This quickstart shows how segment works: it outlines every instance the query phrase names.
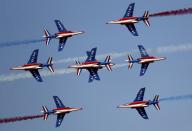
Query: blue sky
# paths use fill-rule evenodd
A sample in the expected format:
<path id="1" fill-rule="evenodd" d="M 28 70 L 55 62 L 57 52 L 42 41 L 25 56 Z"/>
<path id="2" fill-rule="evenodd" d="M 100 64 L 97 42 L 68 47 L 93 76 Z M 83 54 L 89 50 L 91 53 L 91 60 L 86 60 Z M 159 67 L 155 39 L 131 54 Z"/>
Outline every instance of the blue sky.
<path id="1" fill-rule="evenodd" d="M 55 128 L 56 117 L 51 115 L 47 121 L 39 119 L 6 124 L 0 125 L 0 131 L 15 130 L 24 131 L 45 130 L 49 131 L 54 130 L 89 130 L 93 131 L 110 130 L 124 130 L 131 129 L 133 130 L 154 129 L 158 131 L 167 130 L 173 130 L 178 131 L 191 129 L 191 117 L 192 101 L 182 101 L 164 102 L 160 103 L 161 111 L 156 111 L 154 107 L 145 108 L 150 120 L 143 120 L 134 109 L 117 109 L 116 106 L 134 100 L 136 94 L 140 88 L 146 87 L 145 99 L 153 99 L 154 95 L 158 94 L 162 97 L 166 97 L 192 93 L 191 82 L 191 49 L 187 50 L 172 52 L 150 52 L 156 56 L 167 56 L 167 60 L 155 63 L 150 65 L 148 70 L 143 77 L 139 77 L 140 65 L 135 64 L 132 70 L 128 70 L 127 67 L 115 68 L 113 72 L 109 72 L 105 69 L 99 71 L 101 81 L 98 82 L 88 83 L 88 72 L 84 70 L 79 78 L 75 73 L 43 77 L 44 83 L 38 83 L 33 79 L 22 79 L 6 82 L 0 82 L 0 101 L 1 105 L 0 114 L 0 118 L 28 115 L 35 114 L 39 114 L 42 105 L 46 105 L 49 109 L 56 108 L 51 96 L 56 95 L 60 97 L 65 105 L 73 107 L 83 107 L 83 111 L 73 112 L 65 117 L 62 124 L 59 128 Z M 87 51 L 94 47 L 98 48 L 97 55 L 114 52 L 128 52 L 137 48 L 137 44 L 142 44 L 147 48 L 155 49 L 158 47 L 165 47 L 170 45 L 174 45 L 178 46 L 192 43 L 191 36 L 191 15 L 150 18 L 151 27 L 147 27 L 141 22 L 135 25 L 140 37 L 133 37 L 125 27 L 118 25 L 105 25 L 107 21 L 121 18 L 124 14 L 130 2 L 136 2 L 134 15 L 139 16 L 143 15 L 145 10 L 149 10 L 151 13 L 156 12 L 191 7 L 192 1 L 174 1 L 169 0 L 153 1 L 154 0 L 142 1 L 137 0 L 133 1 L 121 0 L 122 1 L 99 0 L 96 1 L 82 0 L 77 1 L 73 0 L 60 0 L 56 1 L 38 0 L 29 1 L 23 0 L 14 1 L 8 0 L 2 0 L 0 6 L 0 17 L 1 15 L 0 34 L 1 38 L 0 43 L 4 43 L 14 41 L 41 39 L 43 35 L 43 28 L 47 28 L 50 33 L 55 33 L 57 30 L 53 19 L 59 19 L 64 23 L 65 27 L 71 30 L 85 31 L 86 33 L 69 39 L 63 52 L 57 52 L 58 44 L 58 40 L 52 40 L 49 46 L 45 46 L 44 42 L 4 48 L 0 48 L 0 55 L 1 63 L 0 68 L 1 76 L 13 75 L 24 72 L 20 71 L 9 71 L 10 67 L 26 63 L 31 53 L 35 49 L 40 49 L 38 62 L 46 62 L 49 56 L 53 56 L 55 61 L 74 57 L 85 56 Z M 74 62 L 55 64 L 55 70 L 65 68 Z M 126 56 L 112 60 L 115 63 L 125 63 Z M 139 57 L 139 50 L 138 53 L 134 53 L 132 57 Z M 104 59 L 98 59 L 103 61 Z"/>

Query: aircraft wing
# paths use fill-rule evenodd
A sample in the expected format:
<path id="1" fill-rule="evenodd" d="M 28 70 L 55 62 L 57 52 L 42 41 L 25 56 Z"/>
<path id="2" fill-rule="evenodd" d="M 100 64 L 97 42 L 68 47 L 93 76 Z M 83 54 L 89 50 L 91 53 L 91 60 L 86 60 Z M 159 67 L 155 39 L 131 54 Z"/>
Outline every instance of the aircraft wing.
<path id="1" fill-rule="evenodd" d="M 143 46 L 144 45 L 138 45 L 139 50 L 141 55 L 141 57 L 145 57 L 149 56 L 146 50 Z"/>
<path id="2" fill-rule="evenodd" d="M 53 98 L 57 108 L 61 108 L 65 107 L 61 100 L 60 100 L 58 96 L 53 96 Z"/>
<path id="3" fill-rule="evenodd" d="M 135 24 L 127 24 L 126 26 L 131 33 L 135 36 L 138 36 L 137 30 L 136 29 L 134 25 Z"/>
<path id="4" fill-rule="evenodd" d="M 89 82 L 91 82 L 95 79 L 96 80 L 100 80 L 98 73 L 97 74 L 98 69 L 92 68 L 87 70 L 89 71 L 90 74 L 89 77 Z"/>
<path id="5" fill-rule="evenodd" d="M 138 93 L 134 101 L 134 102 L 137 101 L 143 101 L 144 94 L 145 92 L 145 88 L 141 88 Z"/>
<path id="6" fill-rule="evenodd" d="M 134 7 L 135 3 L 133 3 L 129 4 L 129 5 L 124 16 L 125 17 L 129 17 L 133 16 Z"/>
<path id="7" fill-rule="evenodd" d="M 141 116 L 145 119 L 148 119 L 148 117 L 144 108 L 145 107 L 140 107 L 142 108 L 136 108 L 136 109 Z"/>
<path id="8" fill-rule="evenodd" d="M 56 123 L 56 127 L 59 127 L 61 124 L 65 115 L 66 114 L 58 114 L 57 117 Z"/>
<path id="9" fill-rule="evenodd" d="M 59 32 L 63 32 L 67 31 L 67 30 L 61 22 L 60 20 L 55 20 L 55 23 L 57 27 Z"/>
<path id="10" fill-rule="evenodd" d="M 35 63 L 37 63 L 38 53 L 39 50 L 37 49 L 33 51 L 28 62 L 28 64 Z"/>
<path id="11" fill-rule="evenodd" d="M 148 67 L 149 63 L 145 63 L 141 65 L 140 76 L 143 76 L 145 73 Z"/>
<path id="12" fill-rule="evenodd" d="M 38 70 L 34 69 L 29 71 L 31 72 L 31 73 L 34 78 L 39 82 L 43 82 L 43 81 L 40 75 Z"/>
<path id="13" fill-rule="evenodd" d="M 92 61 L 96 61 L 95 57 L 96 55 L 97 48 L 92 48 L 91 51 L 87 51 L 87 57 L 86 62 Z"/>
<path id="14" fill-rule="evenodd" d="M 62 51 L 64 47 L 67 40 L 67 38 L 60 38 L 59 40 L 59 44 L 58 51 Z"/>

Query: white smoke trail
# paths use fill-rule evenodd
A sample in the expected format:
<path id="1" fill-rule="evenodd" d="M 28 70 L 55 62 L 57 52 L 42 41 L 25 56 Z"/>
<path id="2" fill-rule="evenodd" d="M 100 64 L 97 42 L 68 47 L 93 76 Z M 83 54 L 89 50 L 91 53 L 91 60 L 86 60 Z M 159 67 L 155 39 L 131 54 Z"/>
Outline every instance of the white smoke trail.
<path id="1" fill-rule="evenodd" d="M 192 100 L 192 94 L 188 94 L 188 95 L 174 96 L 167 97 L 159 99 L 161 100 L 159 101 L 167 101 L 180 100 Z"/>
<path id="2" fill-rule="evenodd" d="M 192 49 L 192 44 L 190 43 L 186 43 L 188 44 L 172 45 L 158 47 L 155 49 L 149 49 L 151 48 L 145 49 L 148 51 L 146 52 L 153 53 L 160 53 L 158 54 L 167 53 L 171 53 L 178 52 L 187 51 L 191 51 Z M 113 52 L 100 55 L 97 55 L 97 59 L 103 59 L 108 55 L 109 55 L 114 59 L 120 58 L 122 57 L 126 57 L 129 53 L 134 54 L 139 54 L 139 53 L 138 49 L 133 49 L 135 50 L 132 50 L 124 52 Z M 69 58 L 58 60 L 53 63 L 57 64 L 66 63 L 74 62 L 75 60 L 79 60 L 81 61 L 86 59 L 86 56 L 80 56 L 82 57 L 77 57 Z"/>
<path id="3" fill-rule="evenodd" d="M 12 81 L 22 79 L 33 78 L 33 76 L 29 73 L 31 72 L 24 72 L 26 73 L 21 73 L 6 75 L 0 75 L 0 82 Z M 42 77 L 45 76 L 52 76 L 56 75 L 69 74 L 74 72 L 76 71 L 72 69 L 68 69 L 64 68 L 65 69 L 58 69 L 54 72 L 53 73 L 49 71 L 40 71 L 40 73 Z"/>
<path id="4" fill-rule="evenodd" d="M 155 52 L 160 53 L 171 53 L 178 52 L 187 51 L 191 51 L 192 49 L 192 44 L 188 43 L 188 44 L 174 45 L 170 45 L 162 47 L 158 47 L 155 51 Z"/>
<path id="5" fill-rule="evenodd" d="M 183 44 L 179 45 L 171 45 L 155 48 L 157 49 L 147 49 L 148 52 L 165 53 L 170 53 L 186 51 L 191 51 L 192 49 L 192 44 Z M 24 72 L 26 73 L 19 73 L 15 74 L 15 73 L 7 75 L 0 75 L 0 82 L 12 81 L 21 79 L 32 78 L 32 75 L 28 72 Z M 52 73 L 48 71 L 40 71 L 41 76 L 49 76 L 58 75 L 69 74 L 75 72 L 75 70 L 73 69 L 61 68 L 63 69 L 58 69 L 53 73 Z M 97 58 L 101 59 L 106 57 L 107 55 L 111 55 L 113 59 L 118 58 L 124 57 L 127 56 L 128 53 L 138 53 L 138 50 L 133 50 L 129 52 L 120 52 L 108 53 L 100 55 L 97 56 Z M 69 58 L 57 61 L 54 63 L 65 63 L 74 62 L 76 60 L 82 60 L 86 58 L 85 56 L 83 56 L 79 57 Z M 119 68 L 127 66 L 127 63 L 122 63 L 124 64 L 117 64 L 113 67 L 115 68 Z"/>

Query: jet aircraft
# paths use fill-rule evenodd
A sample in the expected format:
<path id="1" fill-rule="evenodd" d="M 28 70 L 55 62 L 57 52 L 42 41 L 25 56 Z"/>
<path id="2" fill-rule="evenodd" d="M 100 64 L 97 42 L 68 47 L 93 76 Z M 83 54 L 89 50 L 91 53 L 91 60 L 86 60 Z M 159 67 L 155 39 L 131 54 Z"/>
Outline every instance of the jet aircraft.
<path id="1" fill-rule="evenodd" d="M 145 11 L 143 16 L 141 17 L 137 17 L 133 16 L 133 14 L 135 3 L 131 3 L 128 7 L 125 14 L 123 18 L 116 20 L 112 20 L 114 21 L 107 22 L 107 24 L 118 24 L 125 25 L 132 34 L 132 35 L 137 36 L 138 36 L 137 30 L 136 29 L 134 25 L 134 24 L 140 22 L 138 21 L 142 21 L 148 26 L 150 26 L 149 19 L 148 21 L 149 17 L 149 12 L 147 11 Z"/>
<path id="2" fill-rule="evenodd" d="M 43 110 L 42 111 L 44 114 L 44 118 L 42 119 L 47 120 L 49 115 L 52 114 L 57 115 L 56 126 L 57 127 L 59 127 L 60 126 L 62 122 L 64 117 L 65 117 L 65 115 L 73 111 L 83 110 L 81 109 L 83 108 L 76 108 L 66 107 L 59 98 L 58 96 L 53 96 L 53 98 L 57 108 L 52 110 L 48 110 L 48 109 L 46 106 L 42 106 Z"/>
<path id="3" fill-rule="evenodd" d="M 75 32 L 74 32 L 67 30 L 61 22 L 60 20 L 55 20 L 55 22 L 59 32 L 54 34 L 55 35 L 51 35 L 46 28 L 45 30 L 44 28 L 44 32 L 45 36 L 42 36 L 45 38 L 46 44 L 47 46 L 52 38 L 59 39 L 59 46 L 58 51 L 62 51 L 68 38 L 73 36 L 76 35 L 84 33 L 83 31 Z"/>
<path id="4" fill-rule="evenodd" d="M 88 70 L 90 74 L 89 77 L 89 81 L 87 82 L 91 82 L 95 79 L 96 80 L 100 80 L 99 76 L 97 72 L 98 72 L 98 69 L 103 69 L 101 68 L 105 67 L 110 71 L 112 71 L 112 66 L 116 64 L 111 63 L 111 57 L 109 56 L 107 56 L 104 62 L 100 62 L 96 60 L 95 55 L 96 57 L 96 52 L 97 48 L 93 48 L 93 49 L 90 50 L 92 51 L 87 51 L 87 58 L 85 62 L 81 63 L 78 61 L 76 61 L 76 65 L 72 65 L 67 68 L 73 68 L 77 69 L 77 75 L 79 76 L 82 70 L 82 69 L 86 69 Z"/>
<path id="5" fill-rule="evenodd" d="M 134 58 L 129 54 L 128 56 L 128 60 L 125 61 L 128 61 L 129 65 L 128 63 L 128 69 L 131 69 L 134 63 L 138 63 L 141 64 L 140 76 L 143 76 L 145 73 L 147 69 L 149 64 L 154 62 L 157 61 L 164 60 L 167 58 L 163 57 L 159 57 L 149 56 L 147 52 L 143 46 L 144 45 L 138 45 L 139 50 L 141 55 L 141 58 L 136 59 L 132 59 Z"/>
<path id="6" fill-rule="evenodd" d="M 146 113 L 144 108 L 149 106 L 150 105 L 154 105 L 154 107 L 158 110 L 160 110 L 159 101 L 159 95 L 156 95 L 153 100 L 154 101 L 149 100 L 147 101 L 143 100 L 145 91 L 145 88 L 141 88 L 138 93 L 135 99 L 132 103 L 124 104 L 123 104 L 117 107 L 120 108 L 130 108 L 135 109 L 139 112 L 138 113 L 143 117 L 141 118 L 148 119 L 147 113 Z"/>
<path id="7" fill-rule="evenodd" d="M 49 58 L 46 64 L 38 63 L 37 62 L 38 54 L 39 50 L 37 49 L 33 51 L 27 64 L 24 64 L 24 65 L 11 68 L 11 70 L 21 70 L 30 71 L 32 75 L 38 82 L 42 82 L 43 81 L 40 75 L 38 70 L 43 68 L 46 67 L 52 72 L 54 72 L 53 65 L 53 61 L 52 57 L 49 57 Z"/>

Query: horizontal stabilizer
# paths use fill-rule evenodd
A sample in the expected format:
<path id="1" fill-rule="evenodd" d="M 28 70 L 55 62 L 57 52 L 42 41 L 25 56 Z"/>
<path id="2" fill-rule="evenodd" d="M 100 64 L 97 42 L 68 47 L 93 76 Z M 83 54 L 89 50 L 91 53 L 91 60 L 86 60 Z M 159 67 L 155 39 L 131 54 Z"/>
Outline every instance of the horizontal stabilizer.
<path id="1" fill-rule="evenodd" d="M 81 68 L 77 68 L 77 76 L 80 76 L 82 69 Z M 80 65 L 81 63 L 78 61 L 76 61 L 76 65 Z"/>
<path id="2" fill-rule="evenodd" d="M 105 65 L 108 70 L 108 71 L 112 71 L 112 69 L 111 65 L 112 67 L 111 62 L 112 61 L 110 56 L 107 56 L 105 60 L 105 62 L 108 64 Z"/>
<path id="3" fill-rule="evenodd" d="M 44 31 L 45 37 L 44 35 L 46 45 L 48 45 L 51 39 L 50 34 L 47 29 L 44 29 Z"/>
<path id="4" fill-rule="evenodd" d="M 47 62 L 47 65 L 49 66 L 47 66 L 50 71 L 50 72 L 54 72 L 53 63 L 53 58 L 51 57 L 50 56 Z"/>
<path id="5" fill-rule="evenodd" d="M 153 104 L 156 109 L 159 110 L 160 110 L 159 99 L 159 95 L 156 95 L 153 100 L 154 104 Z"/>
<path id="6" fill-rule="evenodd" d="M 80 76 L 82 69 L 78 68 L 77 69 L 77 76 Z"/>
<path id="7" fill-rule="evenodd" d="M 128 58 L 128 69 L 131 69 L 133 65 L 133 61 L 132 63 L 133 59 L 133 58 L 129 53 Z"/>
<path id="8" fill-rule="evenodd" d="M 48 111 L 48 110 L 46 106 L 42 106 L 43 110 L 42 111 L 44 114 L 44 118 L 42 119 L 47 120 L 48 118 L 48 114 L 49 116 Z"/>
<path id="9" fill-rule="evenodd" d="M 144 16 L 143 14 L 143 19 L 144 23 L 148 26 L 150 26 L 149 19 L 149 11 L 145 11 Z"/>

